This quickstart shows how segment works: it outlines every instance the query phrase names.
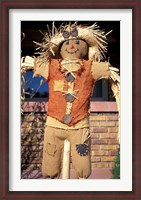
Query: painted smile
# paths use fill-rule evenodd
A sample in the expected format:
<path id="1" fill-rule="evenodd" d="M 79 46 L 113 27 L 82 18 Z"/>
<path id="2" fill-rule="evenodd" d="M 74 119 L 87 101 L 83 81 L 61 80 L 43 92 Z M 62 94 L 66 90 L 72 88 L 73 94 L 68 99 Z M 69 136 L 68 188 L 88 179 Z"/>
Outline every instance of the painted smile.
<path id="1" fill-rule="evenodd" d="M 67 49 L 64 50 L 69 54 L 74 54 L 80 50 L 78 49 L 77 49 L 74 51 L 70 51 Z"/>

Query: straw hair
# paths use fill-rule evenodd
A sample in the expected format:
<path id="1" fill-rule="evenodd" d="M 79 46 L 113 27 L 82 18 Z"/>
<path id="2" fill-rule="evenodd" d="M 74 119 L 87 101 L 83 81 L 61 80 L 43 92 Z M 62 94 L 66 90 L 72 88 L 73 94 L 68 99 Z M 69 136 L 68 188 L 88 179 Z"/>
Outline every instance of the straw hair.
<path id="1" fill-rule="evenodd" d="M 72 24 L 70 23 L 67 25 L 63 25 L 63 24 L 57 29 L 55 26 L 54 21 L 52 24 L 52 28 L 51 30 L 48 28 L 47 32 L 43 33 L 40 31 L 43 35 L 43 41 L 44 42 L 40 43 L 33 41 L 37 46 L 36 50 L 38 50 L 40 51 L 36 53 L 40 55 L 41 56 L 39 56 L 42 61 L 43 62 L 47 62 L 48 59 L 53 56 L 55 57 L 56 56 L 59 54 L 59 49 L 61 44 L 66 40 L 63 36 L 63 32 L 66 31 L 70 32 L 74 27 L 77 29 L 78 33 L 77 37 L 73 37 L 71 36 L 67 39 L 73 39 L 75 38 L 84 40 L 88 45 L 90 47 L 94 47 L 94 49 L 95 49 L 93 53 L 98 52 L 99 58 L 100 59 L 104 58 L 107 51 L 107 39 L 106 37 L 111 31 L 107 33 L 105 33 L 105 31 L 99 29 L 99 25 L 98 27 L 96 22 L 91 26 L 77 25 L 77 23 L 76 22 Z"/>
<path id="2" fill-rule="evenodd" d="M 114 96 L 116 100 L 117 106 L 119 113 L 120 116 L 120 78 L 118 73 L 118 69 L 113 67 L 109 67 L 110 73 L 110 79 L 109 79 L 111 84 L 111 88 L 113 92 Z"/>
<path id="3" fill-rule="evenodd" d="M 109 81 L 110 81 L 112 91 L 116 100 L 118 110 L 119 116 L 119 123 L 118 134 L 117 138 L 120 144 L 120 77 L 118 73 L 119 70 L 118 69 L 113 67 L 109 67 L 110 73 Z"/>

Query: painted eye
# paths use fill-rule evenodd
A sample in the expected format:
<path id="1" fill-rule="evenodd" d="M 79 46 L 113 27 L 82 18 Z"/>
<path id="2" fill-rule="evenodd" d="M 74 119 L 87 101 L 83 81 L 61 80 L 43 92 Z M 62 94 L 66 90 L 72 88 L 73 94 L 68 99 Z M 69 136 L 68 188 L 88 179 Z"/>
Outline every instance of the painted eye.
<path id="1" fill-rule="evenodd" d="M 71 32 L 70 33 L 72 37 L 77 37 L 78 35 L 78 30 L 76 28 L 72 28 Z"/>
<path id="2" fill-rule="evenodd" d="M 68 31 L 64 31 L 63 34 L 64 39 L 65 38 L 69 38 L 70 37 L 70 33 Z"/>
<path id="3" fill-rule="evenodd" d="M 79 40 L 75 40 L 75 43 L 78 44 L 79 44 Z"/>
<path id="4" fill-rule="evenodd" d="M 65 44 L 68 45 L 69 45 L 69 40 L 66 40 Z"/>

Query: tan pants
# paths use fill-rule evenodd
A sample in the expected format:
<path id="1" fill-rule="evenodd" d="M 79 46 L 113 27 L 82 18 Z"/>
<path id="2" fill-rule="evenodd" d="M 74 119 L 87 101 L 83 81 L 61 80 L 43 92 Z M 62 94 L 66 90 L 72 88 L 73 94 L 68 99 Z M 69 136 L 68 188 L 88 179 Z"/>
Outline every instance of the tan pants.
<path id="1" fill-rule="evenodd" d="M 71 158 L 73 166 L 75 170 L 76 178 L 87 178 L 90 176 L 91 170 L 90 160 L 90 156 L 89 152 L 88 155 L 84 156 L 80 156 L 76 150 L 76 144 L 81 144 L 84 140 L 89 134 L 89 128 L 84 128 L 73 130 L 68 130 L 51 127 L 47 126 L 45 130 L 44 141 L 43 155 L 42 168 L 42 175 L 47 178 L 59 178 L 61 172 L 62 162 L 63 150 L 64 140 L 67 139 L 70 141 L 71 145 Z M 89 141 L 90 140 L 86 141 L 89 142 Z"/>

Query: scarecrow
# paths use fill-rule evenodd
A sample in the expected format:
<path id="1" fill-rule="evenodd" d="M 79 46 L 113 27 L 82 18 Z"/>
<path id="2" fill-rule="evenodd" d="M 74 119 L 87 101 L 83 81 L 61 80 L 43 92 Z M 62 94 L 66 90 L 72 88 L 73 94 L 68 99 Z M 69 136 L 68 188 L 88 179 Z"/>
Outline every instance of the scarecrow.
<path id="1" fill-rule="evenodd" d="M 39 51 L 39 56 L 35 58 L 27 56 L 22 64 L 22 70 L 34 69 L 34 76 L 43 76 L 49 84 L 49 96 L 47 117 L 45 129 L 43 154 L 42 167 L 42 175 L 47 178 L 59 178 L 61 172 L 63 153 L 64 145 L 64 141 L 69 141 L 73 167 L 75 170 L 76 178 L 80 179 L 81 178 L 85 179 L 89 177 L 91 173 L 90 150 L 90 141 L 89 120 L 90 98 L 96 81 L 103 79 L 109 79 L 111 83 L 111 87 L 114 93 L 119 109 L 119 79 L 118 70 L 112 67 L 109 62 L 103 62 L 101 61 L 105 56 L 107 49 L 107 41 L 106 36 L 109 34 L 99 29 L 99 28 L 95 22 L 92 26 L 83 26 L 76 23 L 65 25 L 62 24 L 58 30 L 53 23 L 52 26 L 52 30 L 48 30 L 44 35 L 43 42 L 39 43 L 35 42 Z"/>

